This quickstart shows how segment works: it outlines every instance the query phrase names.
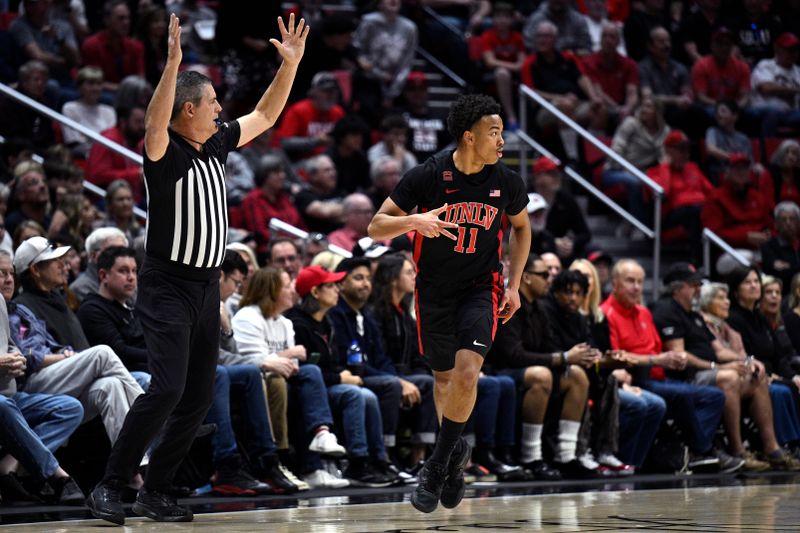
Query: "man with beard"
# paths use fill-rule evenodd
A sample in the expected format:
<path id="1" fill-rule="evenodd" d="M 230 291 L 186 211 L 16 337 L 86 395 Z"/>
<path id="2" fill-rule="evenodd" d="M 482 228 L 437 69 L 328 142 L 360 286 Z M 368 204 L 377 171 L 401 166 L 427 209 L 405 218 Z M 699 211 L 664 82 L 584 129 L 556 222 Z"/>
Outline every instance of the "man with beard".
<path id="1" fill-rule="evenodd" d="M 87 179 L 96 185 L 106 188 L 113 180 L 122 179 L 129 183 L 134 194 L 134 199 L 137 204 L 143 199 L 142 174 L 141 167 L 129 159 L 98 143 L 94 143 L 90 151 L 87 163 Z M 142 107 L 117 108 L 117 125 L 102 132 L 103 136 L 122 145 L 138 154 L 142 153 L 142 142 L 145 132 L 145 111 Z"/>

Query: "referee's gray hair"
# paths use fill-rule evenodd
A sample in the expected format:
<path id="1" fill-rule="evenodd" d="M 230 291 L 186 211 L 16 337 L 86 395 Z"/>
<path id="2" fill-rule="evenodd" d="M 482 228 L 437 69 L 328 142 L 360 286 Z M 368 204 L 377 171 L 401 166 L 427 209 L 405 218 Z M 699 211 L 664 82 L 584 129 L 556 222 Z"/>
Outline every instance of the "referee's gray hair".
<path id="1" fill-rule="evenodd" d="M 203 95 L 204 86 L 212 84 L 211 78 L 201 73 L 190 70 L 179 72 L 176 81 L 176 92 L 172 111 L 171 120 L 175 120 L 180 114 L 181 110 L 186 102 L 190 102 L 195 105 L 198 105 Z"/>
<path id="2" fill-rule="evenodd" d="M 103 227 L 95 230 L 88 236 L 85 242 L 86 252 L 90 255 L 101 250 L 107 241 L 115 237 L 119 237 L 123 238 L 125 242 L 125 246 L 128 246 L 128 240 L 124 233 L 119 228 L 113 227 Z"/>
<path id="3" fill-rule="evenodd" d="M 773 213 L 774 219 L 777 219 L 780 214 L 785 211 L 788 211 L 792 213 L 800 219 L 800 207 L 795 203 L 791 201 L 782 201 L 775 206 Z"/>
<path id="4" fill-rule="evenodd" d="M 710 282 L 702 285 L 700 289 L 699 300 L 699 306 L 701 311 L 707 311 L 712 300 L 721 292 L 725 292 L 726 296 L 729 292 L 729 288 L 727 284 L 716 282 Z"/>

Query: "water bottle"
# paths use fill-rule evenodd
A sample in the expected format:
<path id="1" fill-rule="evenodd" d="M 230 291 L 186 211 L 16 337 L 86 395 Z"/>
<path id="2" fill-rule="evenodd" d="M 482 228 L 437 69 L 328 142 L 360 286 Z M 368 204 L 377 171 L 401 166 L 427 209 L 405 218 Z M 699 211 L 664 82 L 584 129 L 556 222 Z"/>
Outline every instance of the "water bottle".
<path id="1" fill-rule="evenodd" d="M 347 351 L 347 359 L 346 357 L 347 369 L 354 375 L 361 375 L 363 372 L 363 355 L 358 340 L 353 340 Z"/>

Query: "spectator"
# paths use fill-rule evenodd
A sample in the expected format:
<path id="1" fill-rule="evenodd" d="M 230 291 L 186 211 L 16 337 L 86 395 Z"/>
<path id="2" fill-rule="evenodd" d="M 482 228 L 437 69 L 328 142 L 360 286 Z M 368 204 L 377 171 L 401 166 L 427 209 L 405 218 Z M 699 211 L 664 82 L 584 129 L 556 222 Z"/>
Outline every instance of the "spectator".
<path id="1" fill-rule="evenodd" d="M 707 199 L 702 210 L 701 220 L 704 226 L 713 231 L 733 247 L 757 250 L 770 239 L 772 226 L 770 214 L 771 209 L 764 194 L 755 188 L 751 162 L 746 154 L 734 153 L 729 160 L 729 166 L 722 183 Z"/>
<path id="2" fill-rule="evenodd" d="M 214 32 L 218 18 L 216 10 L 206 6 L 196 0 L 186 0 L 179 3 L 170 5 L 182 23 L 181 46 L 184 61 L 189 64 L 204 63 L 211 63 L 214 50 Z"/>
<path id="3" fill-rule="evenodd" d="M 592 83 L 582 72 L 575 56 L 570 52 L 559 50 L 555 45 L 560 31 L 550 21 L 542 21 L 535 28 L 535 51 L 526 58 L 521 71 L 521 80 L 565 114 L 582 125 L 586 125 L 591 121 L 595 130 L 604 122 L 602 100 L 595 90 Z M 540 109 L 536 116 L 536 125 L 546 132 L 553 132 L 557 128 L 566 153 L 570 159 L 577 160 L 577 133 L 564 125 L 545 109 Z"/>
<path id="4" fill-rule="evenodd" d="M 531 254 L 526 263 L 520 288 L 521 307 L 508 322 L 499 326 L 496 338 L 487 359 L 498 373 L 512 376 L 525 391 L 522 403 L 522 428 L 520 462 L 538 480 L 556 480 L 561 478 L 561 473 L 590 475 L 575 458 L 579 429 L 588 394 L 589 383 L 583 368 L 570 366 L 592 357 L 593 351 L 587 344 L 579 344 L 563 352 L 556 352 L 550 328 L 539 300 L 546 295 L 549 286 L 546 265 L 537 255 Z M 557 455 L 558 469 L 544 456 L 542 436 L 547 412 L 549 419 L 558 418 L 558 442 Z M 560 402 L 561 412 L 554 412 Z"/>
<path id="5" fill-rule="evenodd" d="M 778 204 L 773 211 L 776 231 L 777 235 L 771 237 L 768 241 L 761 245 L 761 256 L 764 273 L 775 277 L 781 280 L 784 291 L 788 292 L 791 281 L 795 274 L 800 272 L 800 225 L 800 208 L 795 202 L 785 201 Z"/>
<path id="6" fill-rule="evenodd" d="M 70 245 L 75 249 L 70 249 L 78 254 L 84 252 L 84 243 L 86 238 L 92 230 L 93 225 L 97 218 L 97 210 L 88 198 L 79 193 L 63 193 L 60 197 L 54 211 L 52 221 L 47 231 L 47 236 L 50 240 Z"/>
<path id="7" fill-rule="evenodd" d="M 24 390 L 30 393 L 66 394 L 79 399 L 85 411 L 84 422 L 100 414 L 111 444 L 115 441 L 130 407 L 143 390 L 126 369 L 116 354 L 106 345 L 90 347 L 77 318 L 66 306 L 64 299 L 56 290 L 64 285 L 64 268 L 61 260 L 68 247 L 53 248 L 44 238 L 34 237 L 23 243 L 17 251 L 13 265 L 25 293 L 11 300 L 15 289 L 13 281 L 3 284 L 2 291 L 9 310 L 11 337 L 26 356 L 26 378 Z M 11 270 L 10 258 L 3 268 Z"/>
<path id="8" fill-rule="evenodd" d="M 355 486 L 384 487 L 390 484 L 394 478 L 382 473 L 380 466 L 387 461 L 383 438 L 382 422 L 377 396 L 365 386 L 361 377 L 353 374 L 340 361 L 332 342 L 333 330 L 327 312 L 338 303 L 339 289 L 338 283 L 347 273 L 331 273 L 319 267 L 308 267 L 301 270 L 295 285 L 302 301 L 286 313 L 294 325 L 296 341 L 306 347 L 315 364 L 319 365 L 327 388 L 328 398 L 333 410 L 345 421 L 340 431 L 349 451 L 349 464 L 343 475 Z M 306 464 L 306 469 L 320 469 L 320 464 Z M 312 462 L 316 457 L 310 456 L 305 459 Z"/>
<path id="9" fill-rule="evenodd" d="M 288 107 L 285 112 L 277 133 L 277 140 L 284 151 L 295 161 L 325 152 L 332 142 L 330 135 L 336 122 L 346 115 L 343 108 L 337 104 L 339 87 L 335 77 L 329 71 L 321 71 L 316 74 L 312 80 L 308 93 L 308 97 Z"/>
<path id="10" fill-rule="evenodd" d="M 99 134 L 115 125 L 117 121 L 115 110 L 109 105 L 100 103 L 103 79 L 103 72 L 98 67 L 83 67 L 78 72 L 76 81 L 80 95 L 79 99 L 64 104 L 62 111 L 64 115 Z M 64 126 L 63 134 L 64 142 L 70 149 L 73 155 L 81 159 L 86 159 L 93 141 L 76 130 Z"/>
<path id="11" fill-rule="evenodd" d="M 526 47 L 531 50 L 538 48 L 539 27 L 542 22 L 547 21 L 554 25 L 557 30 L 555 46 L 560 52 L 569 51 L 579 55 L 588 55 L 592 48 L 591 38 L 589 32 L 588 26 L 583 16 L 566 0 L 546 0 L 541 3 L 536 11 L 529 16 L 525 22 L 523 31 Z"/>
<path id="12" fill-rule="evenodd" d="M 600 50 L 600 44 L 603 25 L 609 22 L 616 25 L 621 33 L 623 29 L 623 25 L 620 19 L 610 20 L 608 10 L 609 9 L 604 0 L 584 0 L 585 9 L 584 20 L 586 21 L 592 43 L 591 52 L 596 52 Z M 624 42 L 620 41 L 617 50 L 622 56 L 627 56 Z"/>
<path id="13" fill-rule="evenodd" d="M 400 405 L 404 394 L 409 395 L 408 388 L 398 377 L 393 361 L 384 351 L 380 332 L 374 312 L 366 306 L 372 290 L 372 277 L 369 259 L 363 258 L 351 258 L 338 263 L 337 272 L 347 272 L 341 284 L 339 302 L 330 312 L 336 346 L 340 364 L 348 365 L 352 373 L 360 376 L 366 386 L 378 396 L 383 423 L 384 443 L 387 449 L 395 447 Z M 360 352 L 361 364 L 356 361 L 355 352 Z"/>
<path id="14" fill-rule="evenodd" d="M 365 122 L 356 115 L 350 114 L 337 121 L 331 133 L 333 143 L 328 149 L 326 153 L 331 159 L 336 167 L 337 181 L 336 193 L 340 195 L 344 195 L 369 188 L 369 161 L 364 146 L 369 133 L 369 129 Z"/>
<path id="15" fill-rule="evenodd" d="M 328 155 L 320 155 L 309 159 L 306 164 L 307 180 L 307 187 L 299 192 L 295 197 L 295 205 L 305 221 L 307 227 L 312 231 L 326 234 L 341 226 L 340 221 L 343 214 L 342 203 L 336 192 L 337 176 L 336 166 Z"/>
<path id="16" fill-rule="evenodd" d="M 97 261 L 101 253 L 106 249 L 112 247 L 125 247 L 129 246 L 130 242 L 122 231 L 114 227 L 106 227 L 96 229 L 90 234 L 86 240 L 87 266 L 83 274 L 70 285 L 70 290 L 80 302 L 90 294 L 96 294 L 100 288 L 100 283 L 97 265 Z"/>
<path id="17" fill-rule="evenodd" d="M 774 13 L 769 5 L 762 0 L 743 0 L 744 12 L 739 11 L 731 23 L 731 29 L 734 34 L 737 43 L 740 56 L 752 67 L 761 61 L 770 57 L 772 53 L 773 45 L 779 37 L 783 25 L 778 17 Z"/>
<path id="18" fill-rule="evenodd" d="M 120 83 L 126 76 L 132 75 L 145 76 L 144 45 L 137 39 L 130 37 L 131 23 L 131 14 L 127 2 L 123 0 L 107 0 L 103 6 L 103 20 L 105 29 L 90 36 L 83 42 L 81 49 L 84 65 L 95 66 L 101 69 L 104 75 L 104 90 L 115 91 Z"/>
<path id="19" fill-rule="evenodd" d="M 469 76 L 468 48 L 466 37 L 477 34 L 486 17 L 491 12 L 491 4 L 489 0 L 473 0 L 466 2 L 459 0 L 422 0 L 422 5 L 429 6 L 440 16 L 426 19 L 426 39 L 433 52 L 460 76 L 465 77 Z"/>
<path id="20" fill-rule="evenodd" d="M 138 164 L 98 143 L 94 143 L 90 151 L 86 169 L 88 181 L 100 186 L 108 186 L 112 181 L 123 179 L 129 183 L 134 194 L 134 199 L 137 204 L 144 200 L 142 169 Z M 145 109 L 138 107 L 128 109 L 117 108 L 117 125 L 102 132 L 103 136 L 121 145 L 138 154 L 142 153 L 145 128 Z"/>
<path id="21" fill-rule="evenodd" d="M 641 9 L 631 9 L 629 16 L 625 19 L 623 31 L 625 46 L 629 57 L 637 61 L 642 61 L 645 57 L 645 53 L 648 49 L 648 45 L 652 42 L 652 31 L 656 28 L 665 28 L 669 26 L 669 21 L 666 15 L 664 0 L 643 0 Z M 671 37 L 667 31 L 667 38 Z"/>
<path id="22" fill-rule="evenodd" d="M 563 269 L 561 261 L 557 255 L 553 253 L 544 253 L 541 257 L 542 260 L 548 273 L 548 277 L 547 278 L 548 284 L 553 284 L 552 283 L 555 278 Z"/>
<path id="23" fill-rule="evenodd" d="M 321 372 L 318 365 L 306 362 L 307 351 L 304 346 L 295 344 L 292 322 L 281 314 L 292 307 L 295 296 L 291 281 L 287 272 L 274 268 L 266 268 L 257 271 L 249 282 L 238 311 L 231 322 L 239 353 L 264 370 L 278 374 L 288 382 L 291 397 L 297 401 L 296 409 L 300 416 L 296 423 L 302 425 L 303 444 L 312 452 L 339 457 L 347 452 L 337 441 L 336 436 L 330 431 L 333 421 Z M 348 485 L 346 481 L 333 476 L 322 469 L 305 472 L 304 480 L 312 487 L 340 488 Z M 300 364 L 301 358 L 305 364 Z"/>
<path id="24" fill-rule="evenodd" d="M 129 75 L 124 78 L 117 87 L 113 100 L 115 109 L 127 109 L 135 107 L 140 107 L 145 110 L 152 97 L 154 90 L 151 84 L 141 76 L 135 75 Z"/>
<path id="25" fill-rule="evenodd" d="M 773 180 L 774 194 L 774 200 L 776 204 L 782 201 L 793 201 L 800 206 L 800 143 L 792 139 L 787 139 L 782 142 L 770 159 L 769 172 Z"/>
<path id="26" fill-rule="evenodd" d="M 14 251 L 18 248 L 20 244 L 29 238 L 35 236 L 45 237 L 46 233 L 42 225 L 35 221 L 31 220 L 23 220 L 15 229 L 14 233 L 13 244 Z"/>
<path id="27" fill-rule="evenodd" d="M 436 409 L 434 403 L 434 379 L 429 365 L 419 350 L 417 339 L 417 323 L 411 312 L 414 296 L 416 273 L 415 264 L 400 254 L 389 254 L 380 258 L 374 276 L 374 289 L 369 297 L 386 354 L 392 361 L 401 383 L 403 391 L 401 405 L 412 416 L 412 447 L 410 464 L 416 465 L 425 458 L 426 447 L 434 444 L 437 427 Z M 493 422 L 487 436 L 491 444 L 490 451 L 494 446 L 495 426 Z M 513 445 L 513 428 L 511 442 L 498 443 L 509 447 Z"/>
<path id="28" fill-rule="evenodd" d="M 694 98 L 691 87 L 691 81 L 688 69 L 682 64 L 671 58 L 672 44 L 669 32 L 662 26 L 657 26 L 650 30 L 647 45 L 648 54 L 642 58 L 638 65 L 643 99 L 652 96 L 656 102 L 663 105 L 666 120 L 670 125 L 686 129 L 692 124 L 692 109 Z"/>
<path id="29" fill-rule="evenodd" d="M 133 192 L 129 183 L 124 180 L 115 180 L 109 184 L 106 190 L 106 218 L 100 223 L 102 227 L 115 227 L 124 233 L 129 243 L 133 244 L 136 239 L 143 237 L 144 229 L 137 221 L 134 211 L 134 203 Z"/>
<path id="30" fill-rule="evenodd" d="M 302 230 L 305 226 L 297 210 L 294 206 L 290 195 L 286 189 L 286 172 L 283 159 L 274 155 L 266 154 L 261 157 L 255 175 L 255 183 L 258 188 L 252 190 L 246 194 L 242 203 L 243 227 L 255 235 L 258 253 L 264 255 L 272 235 L 269 225 L 272 218 L 277 218 Z"/>
<path id="31" fill-rule="evenodd" d="M 291 162 L 285 153 L 280 148 L 274 147 L 272 142 L 274 130 L 270 129 L 253 139 L 249 144 L 235 152 L 242 156 L 250 169 L 254 175 L 258 168 L 261 158 L 266 155 L 272 155 L 280 159 L 288 180 L 287 187 L 294 193 L 299 190 L 300 184 L 299 178 L 295 173 L 291 166 Z M 228 192 L 228 201 L 230 206 L 232 201 L 239 201 L 255 186 L 254 181 L 247 182 L 243 182 L 230 188 L 226 182 L 226 188 Z"/>
<path id="32" fill-rule="evenodd" d="M 55 139 L 52 121 L 33 109 L 4 95 L 0 101 L 0 115 L 3 119 L 0 123 L 0 135 L 9 138 L 20 138 L 30 142 L 32 150 L 43 151 L 54 143 Z M 47 66 L 39 60 L 31 60 L 22 65 L 18 71 L 18 91 L 41 104 L 51 107 L 55 107 L 46 94 L 49 72 Z"/>
<path id="33" fill-rule="evenodd" d="M 167 27 L 168 19 L 165 9 L 161 6 L 152 4 L 143 6 L 139 12 L 136 35 L 143 46 L 144 68 L 144 75 L 148 82 L 154 85 L 158 84 L 167 59 Z M 186 20 L 183 26 L 188 26 Z"/>
<path id="34" fill-rule="evenodd" d="M 689 140 L 681 130 L 672 130 L 664 140 L 666 158 L 661 164 L 648 170 L 646 174 L 664 189 L 662 212 L 663 225 L 665 229 L 680 226 L 686 231 L 691 248 L 691 257 L 699 257 L 701 233 L 701 214 L 703 206 L 713 191 L 713 186 L 702 173 L 697 165 L 689 160 Z"/>
<path id="35" fill-rule="evenodd" d="M 793 275 L 787 301 L 787 305 L 782 317 L 795 353 L 800 353 L 800 314 L 800 273 Z M 798 392 L 800 392 L 800 375 L 794 376 L 788 381 L 793 383 Z"/>
<path id="36" fill-rule="evenodd" d="M 800 68 L 797 64 L 800 50 L 800 39 L 793 33 L 786 32 L 778 36 L 775 42 L 773 58 L 765 58 L 758 62 L 751 75 L 751 86 L 753 93 L 753 107 L 763 116 L 761 134 L 765 137 L 775 137 L 780 127 L 790 127 L 795 134 L 800 133 Z"/>
<path id="37" fill-rule="evenodd" d="M 289 275 L 292 280 L 296 279 L 299 272 L 302 267 L 302 262 L 301 251 L 296 243 L 293 239 L 285 237 L 278 237 L 270 241 L 267 252 L 268 265 L 277 268 L 284 270 Z"/>
<path id="38" fill-rule="evenodd" d="M 398 0 L 379 0 L 376 11 L 368 13 L 362 16 L 355 33 L 354 45 L 358 51 L 358 64 L 364 76 L 377 86 L 378 91 L 362 91 L 368 87 L 354 87 L 363 114 L 367 116 L 379 116 L 381 111 L 390 108 L 394 99 L 400 95 L 409 72 L 416 52 L 418 37 L 417 25 L 407 18 L 399 14 L 402 2 Z M 378 102 L 369 102 L 374 98 L 379 98 Z"/>
<path id="39" fill-rule="evenodd" d="M 357 66 L 357 51 L 353 45 L 353 35 L 356 25 L 349 13 L 334 12 L 322 19 L 319 25 L 314 25 L 314 31 L 309 34 L 306 44 L 303 61 L 299 65 L 297 75 L 293 84 L 290 100 L 296 101 L 304 97 L 310 89 L 312 80 L 315 74 L 321 71 L 339 71 L 347 74 L 352 78 Z"/>
<path id="40" fill-rule="evenodd" d="M 612 142 L 611 149 L 642 172 L 653 166 L 657 165 L 664 155 L 664 142 L 670 130 L 664 121 L 660 106 L 652 96 L 644 96 L 635 114 L 625 118 L 615 132 Z M 605 187 L 621 185 L 625 188 L 628 211 L 640 221 L 645 222 L 647 218 L 645 209 L 642 182 L 613 159 L 608 157 L 602 176 L 602 182 Z M 624 223 L 621 227 L 624 231 L 616 233 L 620 237 L 630 237 L 640 241 L 643 235 L 639 232 L 633 232 L 630 225 Z"/>
<path id="41" fill-rule="evenodd" d="M 235 242 L 227 245 L 225 250 L 231 250 L 236 252 L 245 262 L 247 266 L 247 274 L 244 278 L 241 286 L 225 301 L 225 308 L 229 316 L 233 316 L 238 310 L 241 297 L 246 289 L 248 282 L 259 267 L 259 262 L 258 262 L 254 251 L 251 247 L 239 242 Z"/>
<path id="42" fill-rule="evenodd" d="M 693 65 L 713 50 L 713 43 L 719 29 L 723 26 L 724 20 L 721 13 L 721 0 L 698 0 L 682 18 L 679 31 L 682 45 L 682 49 L 678 55 L 686 59 L 688 64 Z M 729 39 L 733 42 L 735 36 L 726 28 Z"/>
<path id="43" fill-rule="evenodd" d="M 389 155 L 394 158 L 400 166 L 400 174 L 404 174 L 417 165 L 417 158 L 406 148 L 408 136 L 408 123 L 404 117 L 400 115 L 388 115 L 381 121 L 381 131 L 383 135 L 381 140 L 369 148 L 367 156 L 371 164 L 380 157 Z"/>
<path id="44" fill-rule="evenodd" d="M 493 81 L 505 116 L 505 130 L 511 132 L 515 131 L 520 127 L 514 99 L 515 87 L 519 80 L 520 71 L 525 58 L 525 47 L 521 33 L 513 29 L 515 15 L 514 8 L 510 3 L 498 2 L 493 6 L 492 19 L 492 26 L 480 35 L 481 55 L 484 67 Z"/>
<path id="45" fill-rule="evenodd" d="M 373 206 L 380 207 L 398 184 L 402 176 L 400 165 L 396 159 L 389 155 L 384 155 L 373 160 L 370 166 L 370 175 L 372 186 L 368 194 Z"/>
<path id="46" fill-rule="evenodd" d="M 24 14 L 18 17 L 11 23 L 9 30 L 16 44 L 22 51 L 27 59 L 40 61 L 51 71 L 53 78 L 62 84 L 71 84 L 70 69 L 80 63 L 77 38 L 69 24 L 53 16 L 51 12 L 51 2 L 32 0 L 23 0 Z"/>
<path id="47" fill-rule="evenodd" d="M 687 362 L 687 354 L 682 351 L 662 351 L 662 342 L 650 311 L 641 304 L 644 281 L 644 270 L 635 260 L 621 259 L 612 268 L 613 293 L 600 305 L 609 324 L 611 349 L 616 352 L 615 357 L 627 364 L 633 377 L 633 383 L 660 397 L 666 402 L 667 416 L 674 418 L 679 428 L 683 431 L 690 453 L 688 467 L 694 469 L 711 469 L 720 467 L 720 459 L 713 452 L 713 438 L 722 415 L 725 399 L 724 394 L 716 387 L 687 383 L 682 379 Z M 644 435 L 639 434 L 639 438 L 646 440 Z"/>
<path id="48" fill-rule="evenodd" d="M 744 134 L 736 130 L 736 126 L 739 116 L 739 107 L 734 101 L 723 100 L 716 103 L 715 108 L 715 115 L 716 125 L 713 125 L 706 130 L 705 141 L 705 148 L 708 161 L 709 175 L 713 183 L 717 184 L 730 163 L 730 158 L 733 153 L 745 154 L 749 160 L 753 159 L 752 147 L 749 138 Z"/>
<path id="49" fill-rule="evenodd" d="M 536 192 L 542 196 L 548 205 L 547 218 L 545 229 L 553 238 L 553 248 L 545 250 L 554 252 L 564 262 L 583 255 L 587 244 L 591 239 L 591 233 L 582 212 L 574 198 L 562 185 L 562 174 L 555 162 L 548 158 L 542 157 L 535 161 L 533 167 L 533 181 Z"/>
<path id="50" fill-rule="evenodd" d="M 79 425 L 83 416 L 83 409 L 79 401 L 66 395 L 32 394 L 17 389 L 16 379 L 25 376 L 25 359 L 14 344 L 9 333 L 9 322 L 6 308 L 0 309 L 0 343 L 2 350 L 0 369 L 0 418 L 3 422 L 0 434 L 5 447 L 0 463 L 0 483 L 4 504 L 8 505 L 16 500 L 35 500 L 37 496 L 30 495 L 17 478 L 17 471 L 20 464 L 38 483 L 47 484 L 52 492 L 50 499 L 53 503 L 64 505 L 82 505 L 85 496 L 75 482 L 59 464 L 53 453 L 64 444 Z M 3 285 L 14 283 L 10 257 L 0 251 L 0 265 Z"/>
<path id="51" fill-rule="evenodd" d="M 409 135 L 407 147 L 416 157 L 419 162 L 423 162 L 433 155 L 446 147 L 452 140 L 446 126 L 446 113 L 439 109 L 431 107 L 429 103 L 428 84 L 426 74 L 420 71 L 414 71 L 409 74 L 404 90 L 404 96 L 406 109 L 404 115 L 408 122 Z"/>
<path id="52" fill-rule="evenodd" d="M 39 164 L 32 161 L 22 161 L 15 167 L 14 172 L 16 183 L 14 190 L 15 207 L 6 215 L 6 228 L 12 235 L 16 233 L 17 226 L 27 219 L 36 222 L 42 227 L 49 227 L 52 218 L 49 200 L 49 194 L 43 167 Z"/>
<path id="53" fill-rule="evenodd" d="M 691 71 L 692 89 L 699 104 L 706 106 L 706 111 L 710 116 L 716 104 L 723 100 L 732 100 L 743 110 L 748 104 L 750 96 L 750 69 L 745 62 L 733 56 L 734 38 L 730 30 L 724 26 L 714 30 L 711 40 L 711 53 L 703 56 L 695 61 Z"/>
<path id="54" fill-rule="evenodd" d="M 607 111 L 608 124 L 603 130 L 614 129 L 616 125 L 630 115 L 638 104 L 639 78 L 638 68 L 635 61 L 620 54 L 617 49 L 621 40 L 619 27 L 615 23 L 607 22 L 603 25 L 600 50 L 583 59 L 583 72 L 594 84 L 594 91 L 603 101 Z"/>
<path id="55" fill-rule="evenodd" d="M 374 207 L 369 197 L 361 193 L 353 193 L 344 198 L 342 205 L 343 213 L 344 227 L 330 233 L 328 237 L 328 241 L 347 250 L 352 250 L 359 239 L 367 236 L 367 228 L 375 211 Z"/>

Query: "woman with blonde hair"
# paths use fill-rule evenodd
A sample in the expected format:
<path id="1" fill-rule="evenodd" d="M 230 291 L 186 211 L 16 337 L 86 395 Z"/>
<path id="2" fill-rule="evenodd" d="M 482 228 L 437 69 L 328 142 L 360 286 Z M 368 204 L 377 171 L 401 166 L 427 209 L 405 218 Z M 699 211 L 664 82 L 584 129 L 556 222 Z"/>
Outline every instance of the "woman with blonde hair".
<path id="1" fill-rule="evenodd" d="M 294 306 L 295 296 L 294 286 L 287 272 L 281 269 L 268 267 L 256 271 L 250 280 L 240 302 L 239 310 L 232 320 L 234 336 L 240 354 L 248 356 L 264 371 L 276 374 L 286 380 L 289 390 L 289 407 L 298 409 L 304 432 L 303 443 L 311 453 L 340 457 L 347 453 L 330 430 L 333 423 L 327 392 L 320 368 L 314 364 L 306 362 L 306 347 L 295 344 L 294 328 L 292 322 L 282 314 Z M 340 488 L 348 485 L 347 481 L 333 476 L 323 469 L 319 468 L 311 472 L 304 472 L 304 480 L 314 488 Z"/>

